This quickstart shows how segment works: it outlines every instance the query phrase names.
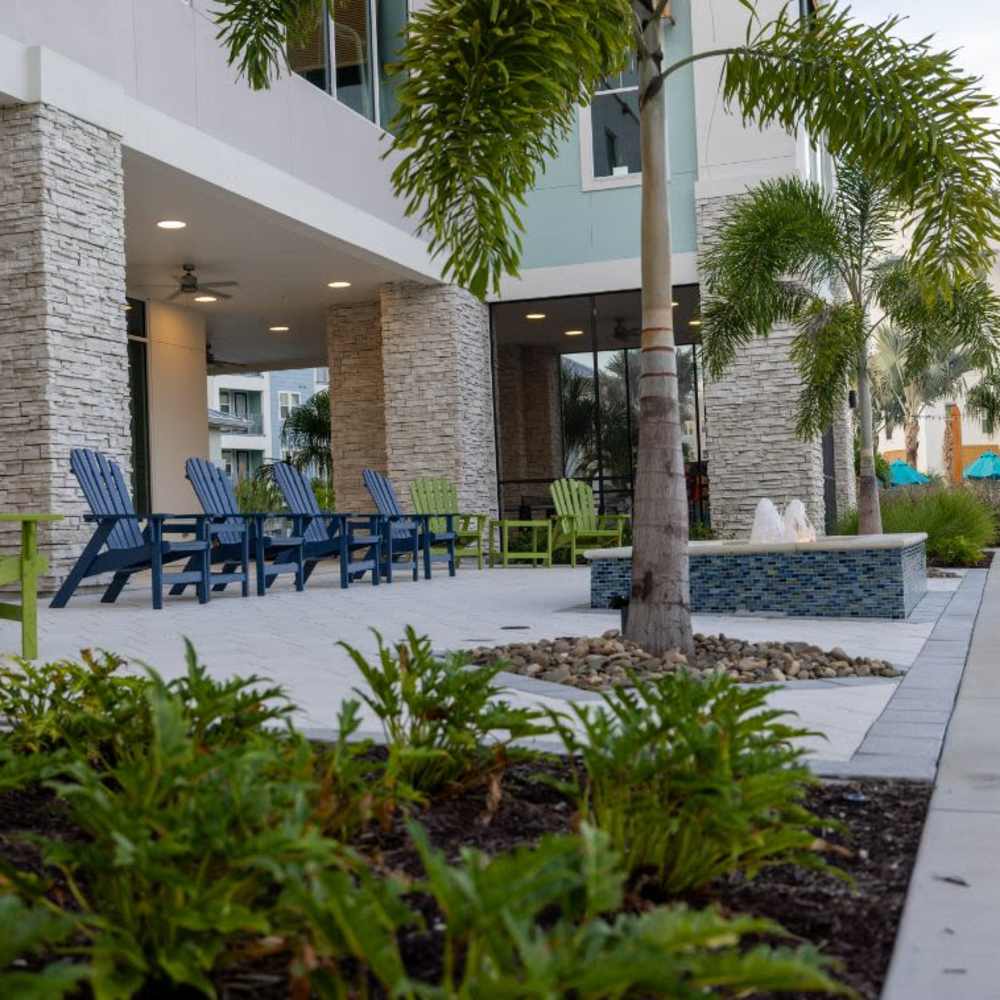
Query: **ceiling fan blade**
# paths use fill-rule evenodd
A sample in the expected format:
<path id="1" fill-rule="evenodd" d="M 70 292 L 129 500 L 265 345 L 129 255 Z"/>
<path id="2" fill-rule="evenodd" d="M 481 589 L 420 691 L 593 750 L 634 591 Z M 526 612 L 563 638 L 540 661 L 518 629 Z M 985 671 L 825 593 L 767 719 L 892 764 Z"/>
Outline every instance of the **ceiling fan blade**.
<path id="1" fill-rule="evenodd" d="M 217 288 L 222 287 L 238 287 L 239 282 L 232 280 L 228 280 L 226 281 L 210 281 L 209 284 L 213 287 Z"/>
<path id="2" fill-rule="evenodd" d="M 212 295 L 222 299 L 231 299 L 232 296 L 223 292 L 218 290 L 215 286 L 200 285 L 198 289 L 199 293 Z"/>
<path id="3" fill-rule="evenodd" d="M 171 295 L 167 297 L 165 301 L 173 301 L 178 298 L 184 294 L 182 289 L 177 288 Z"/>

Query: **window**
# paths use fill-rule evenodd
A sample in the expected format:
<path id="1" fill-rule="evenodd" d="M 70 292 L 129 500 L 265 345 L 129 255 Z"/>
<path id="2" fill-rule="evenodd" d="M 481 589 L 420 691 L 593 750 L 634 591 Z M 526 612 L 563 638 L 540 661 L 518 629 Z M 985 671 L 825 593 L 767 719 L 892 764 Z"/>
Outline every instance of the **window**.
<path id="1" fill-rule="evenodd" d="M 219 407 L 221 413 L 228 414 L 232 414 L 232 402 L 231 395 L 229 390 L 220 390 L 219 397 Z"/>
<path id="2" fill-rule="evenodd" d="M 279 394 L 279 414 L 282 421 L 287 420 L 293 410 L 301 404 L 301 395 L 297 392 L 281 391 Z"/>
<path id="3" fill-rule="evenodd" d="M 370 120 L 387 127 L 397 109 L 396 90 L 398 78 L 390 68 L 399 56 L 408 15 L 408 0 L 326 0 L 326 14 L 321 14 L 311 35 L 305 41 L 287 47 L 289 63 L 296 73 Z"/>
<path id="4" fill-rule="evenodd" d="M 595 93 L 589 108 L 582 109 L 580 118 L 582 173 L 585 189 L 637 185 L 641 180 L 641 156 L 639 110 L 638 71 L 633 61 L 627 69 L 603 81 L 600 88 Z"/>
<path id="5" fill-rule="evenodd" d="M 315 371 L 315 382 L 320 385 L 329 385 L 329 368 L 317 368 Z"/>
<path id="6" fill-rule="evenodd" d="M 263 455 L 260 451 L 225 449 L 222 452 L 222 460 L 227 475 L 232 479 L 237 481 L 251 478 L 261 467 L 263 463 Z"/>

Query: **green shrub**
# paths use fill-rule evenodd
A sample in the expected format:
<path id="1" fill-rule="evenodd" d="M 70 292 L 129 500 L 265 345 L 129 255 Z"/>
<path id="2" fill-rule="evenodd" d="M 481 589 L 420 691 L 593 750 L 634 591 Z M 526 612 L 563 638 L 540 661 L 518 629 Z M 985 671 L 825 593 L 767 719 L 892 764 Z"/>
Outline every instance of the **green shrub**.
<path id="1" fill-rule="evenodd" d="M 318 505 L 322 511 L 331 512 L 336 510 L 336 499 L 334 486 L 330 481 L 319 478 L 313 478 L 311 483 Z"/>
<path id="2" fill-rule="evenodd" d="M 881 493 L 882 529 L 887 533 L 927 532 L 927 556 L 931 560 L 952 565 L 974 565 L 982 559 L 984 547 L 992 543 L 996 536 L 997 526 L 996 516 L 989 505 L 967 488 L 897 487 Z M 838 523 L 836 534 L 856 534 L 858 530 L 858 514 L 854 510 Z"/>
<path id="3" fill-rule="evenodd" d="M 15 967 L 15 963 L 23 963 L 28 956 L 51 953 L 56 947 L 64 943 L 76 927 L 76 921 L 66 915 L 54 912 L 44 905 L 28 905 L 13 895 L 1 895 L 0 900 L 0 996 L 20 1000 L 58 1000 L 74 991 L 89 974 L 88 966 L 65 961 L 51 962 L 38 971 Z"/>
<path id="4" fill-rule="evenodd" d="M 969 492 L 990 509 L 996 530 L 989 544 L 1000 545 L 1000 481 L 992 480 L 966 480 L 962 487 Z"/>
<path id="5" fill-rule="evenodd" d="M 283 498 L 269 470 L 270 466 L 264 466 L 251 476 L 239 479 L 235 484 L 235 494 L 239 510 L 244 514 L 280 512 L 286 509 Z"/>
<path id="6" fill-rule="evenodd" d="M 114 762 L 128 747 L 145 746 L 151 738 L 148 691 L 163 683 L 151 670 L 146 678 L 126 673 L 126 661 L 109 654 L 83 651 L 80 663 L 65 661 L 39 666 L 23 660 L 0 665 L 0 716 L 12 725 L 3 742 L 11 749 L 23 752 L 49 752 L 66 747 L 94 762 Z M 210 678 L 190 643 L 186 642 L 186 672 L 164 686 L 180 702 L 189 734 L 201 745 L 237 744 L 245 735 L 264 731 L 267 727 L 286 722 L 293 709 L 280 687 L 268 686 L 265 679 L 255 675 L 221 681 Z"/>
<path id="7" fill-rule="evenodd" d="M 493 858 L 466 848 L 458 865 L 449 865 L 417 826 L 410 829 L 427 871 L 424 890 L 433 896 L 444 917 L 444 977 L 439 988 L 418 989 L 419 996 L 461 998 L 495 997 L 588 998 L 659 996 L 688 1000 L 711 995 L 723 997 L 796 990 L 848 994 L 824 972 L 824 962 L 813 949 L 773 949 L 761 944 L 747 949 L 742 939 L 759 935 L 783 936 L 780 926 L 745 916 L 727 920 L 714 910 L 693 911 L 682 906 L 654 908 L 639 915 L 628 913 L 606 920 L 602 915 L 622 908 L 626 875 L 607 835 L 584 824 L 579 836 L 548 837 L 538 845 Z"/>
<path id="8" fill-rule="evenodd" d="M 585 772 L 575 789 L 583 818 L 608 834 L 630 872 L 655 871 L 666 893 L 676 894 L 703 887 L 717 877 L 734 871 L 752 875 L 764 866 L 790 862 L 810 867 L 827 868 L 812 848 L 819 821 L 803 805 L 805 793 L 815 780 L 800 760 L 804 751 L 792 741 L 811 734 L 778 721 L 786 713 L 765 708 L 769 688 L 743 688 L 722 674 L 702 681 L 683 671 L 649 683 L 633 678 L 634 689 L 622 688 L 604 695 L 602 709 L 571 704 L 579 729 L 567 718 L 552 714 L 567 752 L 578 756 Z"/>
<path id="9" fill-rule="evenodd" d="M 433 655 L 428 637 L 420 637 L 408 626 L 403 641 L 388 647 L 377 630 L 378 660 L 372 664 L 357 650 L 344 642 L 340 644 L 351 656 L 371 691 L 354 690 L 381 720 L 389 753 L 389 773 L 419 792 L 432 792 L 449 783 L 480 780 L 489 769 L 503 766 L 505 748 L 511 741 L 550 732 L 552 728 L 543 724 L 544 713 L 531 709 L 517 709 L 498 699 L 501 689 L 493 682 L 503 665 L 471 668 L 465 654 L 449 654 L 442 659 Z"/>

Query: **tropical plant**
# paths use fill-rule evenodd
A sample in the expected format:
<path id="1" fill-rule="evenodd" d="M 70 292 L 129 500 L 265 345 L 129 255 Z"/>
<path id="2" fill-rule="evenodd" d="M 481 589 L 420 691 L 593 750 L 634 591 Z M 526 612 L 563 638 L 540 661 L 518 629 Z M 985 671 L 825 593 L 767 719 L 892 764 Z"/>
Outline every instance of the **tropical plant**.
<path id="1" fill-rule="evenodd" d="M 897 426 L 904 428 L 906 460 L 915 469 L 918 461 L 920 419 L 926 409 L 947 397 L 961 397 L 965 393 L 965 378 L 976 367 L 969 351 L 951 347 L 947 341 L 933 345 L 926 367 L 916 372 L 910 370 L 907 360 L 907 335 L 889 325 L 879 330 L 875 338 L 875 349 L 871 359 L 872 386 L 875 406 L 887 435 L 892 433 Z"/>
<path id="2" fill-rule="evenodd" d="M 928 535 L 926 550 L 929 559 L 940 564 L 956 566 L 976 565 L 983 559 L 985 546 L 992 544 L 997 535 L 998 526 L 996 516 L 989 503 L 965 487 L 942 487 L 923 486 L 894 488 L 885 494 L 882 513 L 886 533 L 924 533 Z M 855 534 L 859 532 L 859 519 L 856 511 L 848 514 L 837 525 L 836 534 Z"/>
<path id="3" fill-rule="evenodd" d="M 435 657 L 429 639 L 407 626 L 404 639 L 391 648 L 374 629 L 378 645 L 378 659 L 372 664 L 354 647 L 340 642 L 355 662 L 369 690 L 354 689 L 382 722 L 389 755 L 388 774 L 420 792 L 432 792 L 451 782 L 478 781 L 501 774 L 506 763 L 506 747 L 515 740 L 551 732 L 543 722 L 544 714 L 538 710 L 514 708 L 497 697 L 503 692 L 494 682 L 503 665 L 470 667 L 467 655 L 455 653 Z"/>
<path id="4" fill-rule="evenodd" d="M 967 412 L 980 421 L 986 434 L 993 436 L 1000 424 L 1000 370 L 995 369 L 985 371 L 980 381 L 969 390 L 966 399 Z"/>
<path id="5" fill-rule="evenodd" d="M 28 956 L 48 953 L 65 943 L 76 928 L 77 922 L 68 915 L 55 912 L 41 904 L 30 905 L 13 895 L 0 895 L 0 996 L 22 1000 L 57 1000 L 76 991 L 91 972 L 86 965 L 67 961 L 48 962 L 41 970 L 29 970 L 23 967 Z"/>
<path id="6" fill-rule="evenodd" d="M 730 871 L 752 875 L 765 866 L 790 862 L 809 867 L 827 868 L 815 848 L 819 821 L 802 803 L 814 780 L 801 759 L 805 750 L 794 742 L 811 734 L 778 721 L 788 713 L 765 707 L 769 688 L 743 688 L 721 673 L 703 681 L 683 671 L 649 683 L 633 678 L 633 686 L 602 695 L 603 708 L 570 704 L 575 722 L 560 715 L 551 716 L 568 753 L 578 757 L 583 767 L 575 791 L 583 817 L 608 835 L 630 872 L 652 871 L 670 895 L 698 889 Z"/>
<path id="7" fill-rule="evenodd" d="M 280 512 L 286 509 L 283 498 L 274 480 L 271 465 L 264 465 L 255 471 L 253 475 L 239 479 L 235 485 L 235 495 L 240 512 L 246 514 Z"/>
<path id="8" fill-rule="evenodd" d="M 710 375 L 721 376 L 743 344 L 770 334 L 776 324 L 790 324 L 796 329 L 790 354 L 802 377 L 796 429 L 804 439 L 814 438 L 833 422 L 852 382 L 858 386 L 858 418 L 861 447 L 859 514 L 862 533 L 882 533 L 876 472 L 871 367 L 872 340 L 883 324 L 892 324 L 902 354 L 903 384 L 924 378 L 935 356 L 962 353 L 964 365 L 985 366 L 995 362 L 1000 327 L 1000 301 L 983 277 L 963 278 L 945 292 L 927 283 L 927 269 L 895 255 L 897 228 L 904 211 L 889 189 L 859 167 L 842 162 L 838 167 L 836 191 L 831 195 L 818 186 L 795 177 L 765 182 L 750 190 L 716 229 L 703 266 L 706 294 L 703 300 L 704 355 Z"/>
<path id="9" fill-rule="evenodd" d="M 672 311 L 671 246 L 667 174 L 667 85 L 696 60 L 720 59 L 722 96 L 747 122 L 820 136 L 833 155 L 864 164 L 874 183 L 911 208 L 916 222 L 908 255 L 915 269 L 944 287 L 954 283 L 954 272 L 977 270 L 1000 228 L 994 178 L 1000 159 L 994 146 L 995 131 L 979 113 L 994 104 L 973 79 L 959 74 L 952 54 L 934 54 L 927 40 L 911 45 L 895 37 L 896 18 L 867 27 L 833 3 L 801 18 L 789 4 L 770 24 L 757 21 L 753 0 L 739 0 L 751 19 L 743 45 L 697 52 L 670 65 L 664 59 L 664 33 L 675 30 L 666 0 L 433 0 L 410 18 L 407 41 L 400 61 L 399 112 L 393 123 L 394 187 L 443 261 L 442 274 L 481 295 L 518 269 L 522 249 L 519 207 L 598 84 L 634 54 L 638 64 L 642 176 L 642 328 L 639 457 L 635 485 L 632 607 L 628 636 L 656 654 L 673 647 L 693 651 L 688 588 L 686 483 L 682 452 Z M 288 65 L 285 36 L 304 37 L 303 23 L 319 17 L 323 0 L 284 0 L 270 5 L 251 0 L 221 0 L 212 13 L 230 61 L 254 88 L 263 88 Z"/>
<path id="10" fill-rule="evenodd" d="M 326 482 L 332 482 L 331 422 L 330 398 L 328 390 L 321 390 L 292 410 L 282 426 L 282 444 L 292 450 L 288 461 L 300 470 L 314 470 L 320 479 Z"/>
<path id="11" fill-rule="evenodd" d="M 696 1000 L 707 995 L 730 997 L 789 991 L 850 994 L 827 975 L 824 961 L 809 947 L 795 950 L 758 945 L 747 949 L 742 939 L 785 936 L 778 924 L 746 917 L 724 918 L 714 910 L 694 911 L 682 906 L 662 907 L 605 919 L 602 915 L 622 908 L 626 874 L 608 836 L 584 823 L 579 836 L 547 837 L 539 844 L 493 858 L 471 849 L 463 850 L 460 864 L 449 865 L 418 826 L 411 826 L 411 835 L 423 859 L 426 875 L 424 890 L 434 897 L 444 918 L 444 970 L 440 987 L 418 988 L 418 995 L 429 998 L 528 997 L 591 1000 L 608 997 L 664 996 L 677 1000 Z"/>

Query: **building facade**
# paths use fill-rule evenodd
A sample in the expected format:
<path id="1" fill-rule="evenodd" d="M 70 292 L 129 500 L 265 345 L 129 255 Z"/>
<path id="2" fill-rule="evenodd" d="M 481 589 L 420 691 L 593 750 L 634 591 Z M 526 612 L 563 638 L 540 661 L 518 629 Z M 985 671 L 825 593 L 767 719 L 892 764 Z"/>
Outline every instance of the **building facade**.
<path id="1" fill-rule="evenodd" d="M 83 499 L 68 467 L 71 447 L 97 447 L 118 461 L 131 478 L 139 509 L 182 511 L 198 506 L 183 473 L 185 458 L 210 455 L 209 408 L 248 421 L 252 430 L 229 448 L 231 471 L 250 470 L 253 451 L 277 453 L 275 409 L 301 389 L 280 387 L 265 406 L 260 373 L 307 369 L 329 371 L 335 491 L 343 509 L 365 508 L 360 469 L 373 467 L 391 475 L 402 498 L 416 476 L 445 476 L 455 481 L 463 508 L 491 512 L 546 506 L 548 481 L 566 473 L 593 481 L 602 507 L 628 507 L 634 461 L 634 405 L 639 316 L 639 201 L 635 77 L 627 70 L 597 93 L 527 202 L 524 270 L 488 305 L 446 283 L 392 191 L 384 132 L 395 103 L 391 72 L 408 0 L 359 0 L 330 6 L 309 45 L 288 54 L 294 71 L 264 93 L 252 93 L 227 65 L 206 0 L 8 0 L 0 27 L 0 373 L 0 451 L 5 459 L 0 504 L 9 509 L 55 509 L 68 516 L 42 538 L 57 580 L 89 536 Z M 820 442 L 796 442 L 788 416 L 797 384 L 780 339 L 742 360 L 730 386 L 706 384 L 697 362 L 698 258 L 710 219 L 757 179 L 817 169 L 808 142 L 777 131 L 751 132 L 719 105 L 718 66 L 705 61 L 672 77 L 669 93 L 676 330 L 684 355 L 683 417 L 694 517 L 710 507 L 712 522 L 721 533 L 740 533 L 762 489 L 780 502 L 800 495 L 820 524 L 832 471 Z M 746 13 L 737 0 L 718 0 L 714 14 L 690 0 L 674 0 L 669 57 L 742 39 Z M 224 375 L 228 383 L 206 394 L 206 376 Z M 762 0 L 762 14 L 779 8 L 779 0 Z"/>

